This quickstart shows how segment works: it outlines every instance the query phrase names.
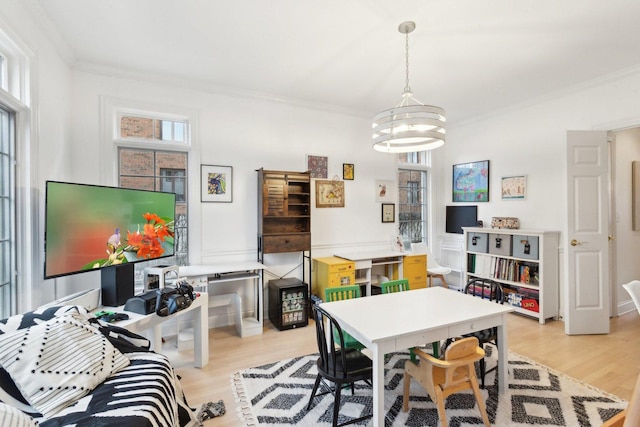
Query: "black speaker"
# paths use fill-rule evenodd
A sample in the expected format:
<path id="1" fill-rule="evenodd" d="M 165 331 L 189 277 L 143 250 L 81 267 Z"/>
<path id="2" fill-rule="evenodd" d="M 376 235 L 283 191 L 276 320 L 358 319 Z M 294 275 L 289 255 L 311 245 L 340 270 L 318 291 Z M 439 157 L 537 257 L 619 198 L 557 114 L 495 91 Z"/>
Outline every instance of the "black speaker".
<path id="1" fill-rule="evenodd" d="M 102 298 L 101 302 L 103 306 L 117 306 L 124 305 L 129 298 L 133 297 L 134 293 L 135 277 L 135 271 L 133 263 L 125 263 L 115 266 L 106 267 L 101 270 L 101 284 Z"/>

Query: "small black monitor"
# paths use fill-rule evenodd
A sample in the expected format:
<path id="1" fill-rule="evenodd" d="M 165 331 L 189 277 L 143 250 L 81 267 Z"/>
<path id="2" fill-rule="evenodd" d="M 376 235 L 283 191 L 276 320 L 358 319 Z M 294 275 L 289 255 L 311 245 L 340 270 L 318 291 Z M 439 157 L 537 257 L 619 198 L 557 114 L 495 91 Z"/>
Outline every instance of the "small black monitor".
<path id="1" fill-rule="evenodd" d="M 450 206 L 446 206 L 446 233 L 450 233 L 463 234 L 462 227 L 477 227 L 477 205 L 452 205 Z"/>

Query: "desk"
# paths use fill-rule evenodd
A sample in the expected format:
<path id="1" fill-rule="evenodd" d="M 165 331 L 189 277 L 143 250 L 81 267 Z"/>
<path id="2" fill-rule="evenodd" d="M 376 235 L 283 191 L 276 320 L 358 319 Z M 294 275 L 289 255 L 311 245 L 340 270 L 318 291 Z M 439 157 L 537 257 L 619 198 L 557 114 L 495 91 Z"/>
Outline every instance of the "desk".
<path id="1" fill-rule="evenodd" d="M 129 315 L 129 319 L 116 322 L 115 326 L 122 327 L 135 332 L 144 334 L 150 340 L 152 349 L 157 353 L 161 353 L 162 349 L 162 344 L 161 323 L 174 319 L 178 316 L 189 314 L 193 315 L 194 343 L 194 367 L 201 368 L 207 365 L 209 357 L 208 326 L 208 311 L 206 305 L 208 298 L 207 293 L 201 293 L 199 297 L 194 300 L 189 307 L 173 315 L 162 317 L 154 313 L 146 315 L 125 311 L 123 306 L 115 308 L 111 307 L 100 307 L 95 310 L 98 311 L 105 309 L 118 312 L 123 312 Z"/>
<path id="2" fill-rule="evenodd" d="M 506 329 L 507 313 L 513 311 L 512 307 L 491 302 L 465 294 L 438 287 L 407 291 L 326 303 L 320 305 L 339 322 L 343 329 L 367 347 L 373 354 L 373 426 L 384 426 L 384 355 L 393 352 L 496 326 L 498 330 L 498 339 L 500 344 L 498 350 L 499 388 L 501 392 L 507 389 L 508 347 Z"/>
<path id="3" fill-rule="evenodd" d="M 258 262 L 250 261 L 246 262 L 212 265 L 180 266 L 178 272 L 179 277 L 183 277 L 196 289 L 200 289 L 209 292 L 213 290 L 216 284 L 228 282 L 240 285 L 247 280 L 253 280 L 254 287 L 253 310 L 253 317 L 243 317 L 242 299 L 238 293 L 209 295 L 208 307 L 214 307 L 231 304 L 235 306 L 235 318 L 236 328 L 240 337 L 263 334 L 263 306 L 262 271 L 267 267 Z"/>
<path id="4" fill-rule="evenodd" d="M 384 267 L 386 276 L 391 280 L 397 279 L 403 277 L 402 264 L 405 253 L 391 250 L 364 250 L 360 251 L 336 252 L 334 256 L 355 262 L 356 275 L 355 284 L 366 286 L 366 295 L 371 295 L 372 275 L 372 269 L 376 266 L 380 266 Z"/>

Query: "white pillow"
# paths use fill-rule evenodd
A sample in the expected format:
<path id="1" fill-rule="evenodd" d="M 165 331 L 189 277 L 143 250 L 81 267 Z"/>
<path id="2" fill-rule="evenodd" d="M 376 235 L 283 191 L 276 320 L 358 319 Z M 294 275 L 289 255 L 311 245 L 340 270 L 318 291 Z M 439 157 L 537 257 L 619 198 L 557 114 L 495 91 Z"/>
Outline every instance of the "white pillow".
<path id="1" fill-rule="evenodd" d="M 0 402 L 0 426 L 7 427 L 37 427 L 38 424 L 32 418 L 16 408 L 13 407 Z"/>
<path id="2" fill-rule="evenodd" d="M 29 403 L 46 418 L 50 418 L 58 412 L 90 392 L 112 374 L 128 366 L 129 362 L 96 328 L 72 315 L 65 315 L 31 327 L 0 336 L 0 364 L 9 374 Z"/>

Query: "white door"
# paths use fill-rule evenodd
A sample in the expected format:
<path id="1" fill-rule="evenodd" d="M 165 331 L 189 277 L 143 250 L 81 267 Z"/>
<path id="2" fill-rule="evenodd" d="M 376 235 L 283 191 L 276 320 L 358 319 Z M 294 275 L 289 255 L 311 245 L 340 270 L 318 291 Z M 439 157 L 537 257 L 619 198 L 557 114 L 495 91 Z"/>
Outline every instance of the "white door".
<path id="1" fill-rule="evenodd" d="M 607 135 L 607 131 L 567 131 L 567 233 L 565 246 L 568 259 L 567 263 L 565 305 L 565 332 L 570 335 L 577 334 L 602 334 L 609 333 L 609 317 L 610 313 L 608 259 L 608 216 L 609 169 Z"/>

